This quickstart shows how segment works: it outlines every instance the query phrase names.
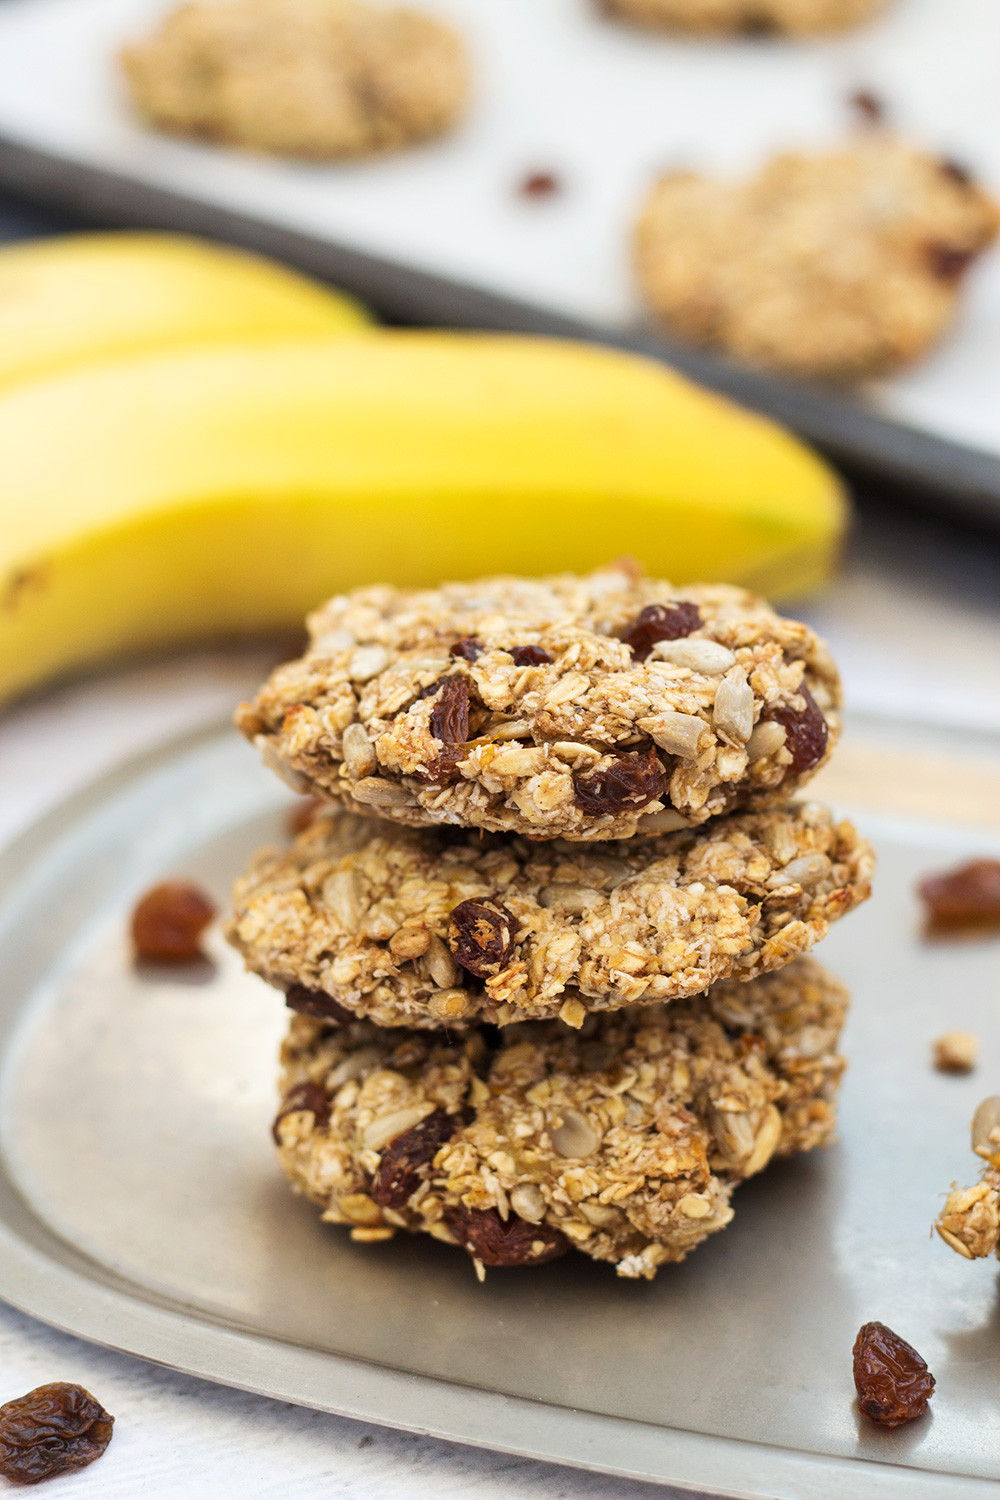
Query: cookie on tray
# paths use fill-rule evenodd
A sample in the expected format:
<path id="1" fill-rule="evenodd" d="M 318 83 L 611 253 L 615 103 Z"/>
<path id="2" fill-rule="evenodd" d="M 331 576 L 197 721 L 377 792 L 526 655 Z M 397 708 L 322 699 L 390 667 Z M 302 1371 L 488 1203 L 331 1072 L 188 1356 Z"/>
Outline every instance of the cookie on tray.
<path id="1" fill-rule="evenodd" d="M 835 1051 L 848 1000 L 843 987 L 812 960 L 802 959 L 773 976 L 719 985 L 699 1000 L 592 1016 L 578 1033 L 557 1022 L 521 1025 L 499 1033 L 482 1026 L 461 1034 L 381 1030 L 366 1021 L 342 1027 L 296 1015 L 283 1048 L 282 1102 L 274 1127 L 282 1167 L 296 1188 L 322 1207 L 325 1220 L 350 1226 L 353 1240 L 385 1241 L 398 1230 L 422 1231 L 464 1248 L 481 1267 L 536 1265 L 576 1248 L 631 1278 L 651 1278 L 663 1262 L 682 1260 L 698 1243 L 730 1222 L 732 1189 L 773 1158 L 826 1144 L 835 1125 L 833 1102 L 844 1062 Z"/>
<path id="2" fill-rule="evenodd" d="M 827 650 L 807 626 L 778 616 L 765 602 L 740 588 L 700 584 L 679 588 L 613 568 L 584 577 L 490 578 L 423 591 L 368 588 L 334 598 L 309 617 L 310 644 L 304 657 L 280 667 L 236 719 L 240 727 L 292 786 L 407 825 L 450 823 L 541 838 L 612 839 L 682 827 L 736 809 L 786 801 L 828 757 L 838 734 L 839 679 Z"/>
<path id="3" fill-rule="evenodd" d="M 747 182 L 726 183 L 683 171 L 663 176 L 645 200 L 637 226 L 635 248 L 638 283 L 649 306 L 673 335 L 759 365 L 805 376 L 847 380 L 888 372 L 918 358 L 937 341 L 954 317 L 966 269 L 995 238 L 1000 222 L 997 205 L 962 168 L 878 133 L 868 133 L 841 149 L 823 154 L 788 153 L 774 158 Z"/>
<path id="4" fill-rule="evenodd" d="M 501 1025 L 559 1017 L 573 1028 L 583 1026 L 588 1012 L 686 998 L 729 976 L 743 980 L 780 967 L 824 938 L 831 923 L 869 896 L 872 849 L 848 822 L 835 823 L 826 809 L 813 803 L 732 816 L 700 828 L 652 838 L 593 845 L 492 836 L 457 830 L 409 830 L 335 811 L 321 812 L 290 848 L 262 852 L 236 887 L 227 936 L 254 972 L 288 994 L 288 1005 L 318 1016 L 364 1016 L 382 1026 L 432 1028 L 484 1020 Z"/>
<path id="5" fill-rule="evenodd" d="M 162 129 L 280 155 L 327 159 L 369 156 L 447 132 L 461 114 L 468 94 L 467 64 L 461 42 L 445 25 L 417 11 L 371 4 L 365 0 L 195 0 L 172 11 L 151 37 L 124 50 L 122 62 L 136 108 L 154 125 Z"/>
<path id="6" fill-rule="evenodd" d="M 607 14 L 642 26 L 706 35 L 813 34 L 840 30 L 864 23 L 885 8 L 886 0 L 599 0 L 600 8 Z"/>
<path id="7" fill-rule="evenodd" d="M 969 1188 L 958 1188 L 954 1184 L 935 1226 L 942 1239 L 956 1252 L 969 1259 L 1000 1255 L 1000 1096 L 989 1096 L 977 1107 L 972 1124 L 972 1148 L 985 1163 L 979 1182 Z"/>

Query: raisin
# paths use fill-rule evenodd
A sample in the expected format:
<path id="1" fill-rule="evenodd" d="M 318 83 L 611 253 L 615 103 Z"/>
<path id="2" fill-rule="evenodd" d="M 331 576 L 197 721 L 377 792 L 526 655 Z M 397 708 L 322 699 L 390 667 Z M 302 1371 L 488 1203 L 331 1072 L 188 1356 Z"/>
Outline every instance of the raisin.
<path id="1" fill-rule="evenodd" d="M 0 1406 L 0 1475 L 16 1484 L 32 1484 L 89 1465 L 103 1454 L 111 1439 L 114 1419 L 88 1391 L 76 1384 L 56 1382 L 41 1386 Z"/>
<path id="2" fill-rule="evenodd" d="M 303 832 L 310 826 L 313 820 L 325 804 L 323 799 L 317 796 L 308 796 L 301 799 L 299 803 L 292 808 L 287 818 L 287 829 L 290 835 L 294 837 Z"/>
<path id="3" fill-rule="evenodd" d="M 886 114 L 884 101 L 870 89 L 862 88 L 855 91 L 850 95 L 849 102 L 860 118 L 866 125 L 877 125 L 884 121 Z"/>
<path id="4" fill-rule="evenodd" d="M 947 930 L 1000 927 L 1000 860 L 983 859 L 970 862 L 954 870 L 931 876 L 920 882 L 919 893 L 927 908 L 928 917 L 933 928 Z"/>
<path id="5" fill-rule="evenodd" d="M 464 743 L 468 739 L 469 723 L 470 692 L 468 683 L 462 677 L 450 676 L 444 679 L 441 685 L 440 695 L 431 713 L 429 726 L 431 735 L 446 746 L 453 746 Z"/>
<path id="6" fill-rule="evenodd" d="M 927 253 L 931 271 L 938 279 L 946 281 L 956 281 L 976 257 L 976 250 L 937 243 L 933 243 L 927 246 Z"/>
<path id="7" fill-rule="evenodd" d="M 509 911 L 498 901 L 490 898 L 482 901 L 469 899 L 458 904 L 449 915 L 448 945 L 455 958 L 469 972 L 481 978 L 494 975 L 505 966 L 513 948 L 517 924 Z"/>
<path id="8" fill-rule="evenodd" d="M 829 732 L 826 720 L 807 687 L 803 684 L 799 689 L 799 694 L 805 701 L 805 709 L 798 711 L 788 708 L 778 708 L 768 716 L 783 726 L 786 734 L 785 747 L 791 754 L 792 760 L 788 770 L 790 774 L 800 774 L 810 770 L 822 759 L 828 742 Z"/>
<path id="9" fill-rule="evenodd" d="M 654 749 L 651 745 L 646 752 L 622 752 L 607 767 L 576 778 L 574 792 L 576 804 L 589 815 L 613 814 L 640 809 L 666 793 L 669 778 Z"/>
<path id="10" fill-rule="evenodd" d="M 631 649 L 635 660 L 644 661 L 649 655 L 654 645 L 660 641 L 681 639 L 688 636 L 702 626 L 703 622 L 697 606 L 684 600 L 667 606 L 656 604 L 645 607 L 621 638 Z"/>
<path id="11" fill-rule="evenodd" d="M 853 1374 L 861 1411 L 876 1423 L 892 1428 L 923 1415 L 935 1387 L 935 1381 L 922 1357 L 914 1349 L 887 1326 L 877 1321 L 866 1323 L 859 1331 L 853 1348 Z"/>
<path id="12" fill-rule="evenodd" d="M 561 183 L 555 174 L 545 171 L 538 171 L 527 174 L 522 180 L 519 187 L 519 192 L 521 196 L 529 198 L 537 198 L 553 196 L 561 190 Z"/>
<path id="13" fill-rule="evenodd" d="M 139 901 L 132 914 L 131 931 L 136 953 L 140 958 L 162 963 L 189 963 L 204 957 L 199 943 L 201 935 L 216 914 L 215 905 L 198 887 L 188 882 L 170 881 L 154 887 Z"/>
<path id="14" fill-rule="evenodd" d="M 461 659 L 471 663 L 476 661 L 486 648 L 477 638 L 469 636 L 460 639 L 453 643 L 449 650 L 449 657 Z"/>
<path id="15" fill-rule="evenodd" d="M 280 1146 L 281 1140 L 278 1127 L 283 1119 L 290 1114 L 302 1111 L 308 1111 L 314 1114 L 317 1128 L 322 1128 L 328 1123 L 330 1115 L 330 1101 L 320 1085 L 311 1080 L 306 1080 L 294 1086 L 284 1098 L 272 1126 L 272 1133 L 275 1143 Z"/>
<path id="16" fill-rule="evenodd" d="M 439 1149 L 453 1134 L 459 1122 L 457 1117 L 438 1107 L 427 1117 L 392 1139 L 384 1150 L 370 1192 L 372 1199 L 383 1208 L 402 1209 L 425 1178 L 425 1170 Z"/>
<path id="17" fill-rule="evenodd" d="M 439 755 L 422 766 L 417 767 L 413 773 L 415 779 L 424 784 L 442 786 L 458 780 L 460 774 L 458 768 L 460 763 L 465 757 L 466 751 L 464 746 L 453 746 L 447 748 Z"/>
<path id="18" fill-rule="evenodd" d="M 531 1224 L 512 1214 L 505 1222 L 495 1209 L 475 1210 L 460 1204 L 447 1210 L 444 1215 L 446 1226 L 468 1253 L 489 1267 L 508 1267 L 540 1264 L 566 1254 L 571 1247 L 565 1235 L 557 1228 L 544 1224 Z"/>
<path id="19" fill-rule="evenodd" d="M 551 663 L 553 659 L 550 654 L 537 644 L 510 648 L 510 653 L 516 665 L 521 666 L 531 666 Z"/>
<path id="20" fill-rule="evenodd" d="M 349 1024 L 357 1019 L 356 1015 L 325 992 L 312 990 L 303 985 L 293 985 L 286 993 L 286 1006 L 297 1013 L 322 1020 L 335 1022 L 341 1025 Z"/>

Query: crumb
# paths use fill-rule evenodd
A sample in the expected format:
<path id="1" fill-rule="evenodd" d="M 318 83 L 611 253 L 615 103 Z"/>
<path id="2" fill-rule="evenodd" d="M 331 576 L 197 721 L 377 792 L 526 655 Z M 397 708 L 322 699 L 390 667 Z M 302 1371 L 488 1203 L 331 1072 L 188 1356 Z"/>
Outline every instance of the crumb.
<path id="1" fill-rule="evenodd" d="M 935 1068 L 942 1072 L 955 1073 L 969 1073 L 975 1068 L 979 1047 L 979 1038 L 972 1033 L 961 1031 L 951 1031 L 938 1038 L 933 1044 L 933 1058 Z"/>

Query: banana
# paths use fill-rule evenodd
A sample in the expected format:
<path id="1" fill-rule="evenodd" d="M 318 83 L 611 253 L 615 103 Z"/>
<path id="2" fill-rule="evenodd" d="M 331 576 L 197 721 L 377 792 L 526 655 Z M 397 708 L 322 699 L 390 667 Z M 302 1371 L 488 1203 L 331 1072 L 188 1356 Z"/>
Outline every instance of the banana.
<path id="1" fill-rule="evenodd" d="M 531 573 L 590 568 L 624 552 L 634 554 L 652 572 L 680 583 L 700 578 L 738 581 L 780 595 L 821 581 L 835 556 L 847 509 L 839 481 L 817 457 L 775 425 L 701 390 L 650 360 L 589 346 L 519 337 L 386 330 L 366 337 L 260 343 L 142 356 L 0 391 L 0 699 L 75 668 L 169 644 L 298 625 L 305 610 L 333 591 L 367 581 L 419 584 L 506 570 Z"/>
<path id="2" fill-rule="evenodd" d="M 116 356 L 160 348 L 176 348 L 271 335 L 281 337 L 361 332 L 368 319 L 358 304 L 276 264 L 242 252 L 179 235 L 122 233 L 72 235 L 6 246 L 0 249 L 0 390 L 16 382 Z"/>

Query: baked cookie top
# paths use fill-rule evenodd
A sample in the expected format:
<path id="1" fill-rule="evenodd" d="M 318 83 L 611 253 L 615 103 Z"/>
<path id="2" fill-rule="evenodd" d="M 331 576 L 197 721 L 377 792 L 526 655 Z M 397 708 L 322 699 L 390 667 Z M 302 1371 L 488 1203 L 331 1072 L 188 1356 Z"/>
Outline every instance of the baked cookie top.
<path id="1" fill-rule="evenodd" d="M 864 22 L 884 8 L 887 0 L 599 0 L 599 7 L 610 15 L 647 27 L 710 35 L 765 35 L 769 33 L 806 34 L 841 30 Z"/>
<path id="2" fill-rule="evenodd" d="M 592 845 L 503 838 L 446 830 L 408 831 L 364 818 L 325 811 L 287 849 L 262 852 L 236 887 L 227 936 L 253 971 L 289 994 L 289 1004 L 317 1015 L 363 1015 L 383 1026 L 442 1027 L 483 1019 L 502 1025 L 557 1016 L 572 1027 L 582 1026 L 588 1012 L 688 997 L 729 976 L 745 980 L 785 964 L 825 936 L 831 923 L 869 896 L 873 851 L 853 827 L 814 803 L 733 816 L 700 828 L 653 838 Z"/>
<path id="3" fill-rule="evenodd" d="M 663 176 L 645 200 L 636 229 L 635 254 L 638 281 L 646 301 L 672 332 L 687 341 L 716 347 L 751 363 L 809 376 L 847 380 L 890 370 L 918 357 L 938 338 L 954 314 L 965 270 L 997 236 L 998 207 L 963 169 L 878 132 L 868 132 L 840 150 L 817 154 L 790 153 L 774 158 L 747 182 L 726 184 L 683 171 Z"/>
<path id="4" fill-rule="evenodd" d="M 370 4 L 363 0 L 196 0 L 169 13 L 152 36 L 124 50 L 122 63 L 135 105 L 151 123 L 163 129 L 278 154 L 322 159 L 371 155 L 433 137 L 449 129 L 465 107 L 469 85 L 463 45 L 447 27 L 418 11 Z"/>
<path id="5" fill-rule="evenodd" d="M 363 1242 L 390 1239 L 397 1229 L 426 1232 L 465 1249 L 481 1267 L 537 1264 L 576 1248 L 599 1260 L 614 1262 L 620 1276 L 652 1278 L 659 1263 L 677 1261 L 733 1217 L 729 1201 L 735 1183 L 761 1170 L 773 1156 L 808 1150 L 829 1140 L 835 1122 L 832 1102 L 844 1063 L 835 1050 L 848 999 L 841 985 L 812 960 L 801 960 L 773 976 L 717 986 L 698 1002 L 637 1008 L 589 1018 L 578 1033 L 556 1022 L 515 1026 L 501 1033 L 478 1027 L 459 1037 L 419 1031 L 386 1031 L 362 1021 L 341 1028 L 301 1016 L 294 1018 L 283 1051 L 282 1102 L 274 1129 L 282 1166 L 297 1189 L 322 1206 L 325 1220 L 352 1226 L 352 1238 Z"/>
<path id="6" fill-rule="evenodd" d="M 612 568 L 584 577 L 490 578 L 423 591 L 369 588 L 336 597 L 310 616 L 307 654 L 275 670 L 253 703 L 241 706 L 236 723 L 294 786 L 410 826 L 444 823 L 525 834 L 533 838 L 612 839 L 682 827 L 737 808 L 766 806 L 787 799 L 826 760 L 838 733 L 839 679 L 827 650 L 807 626 L 778 616 L 765 602 L 744 590 L 716 584 L 679 588 Z"/>

